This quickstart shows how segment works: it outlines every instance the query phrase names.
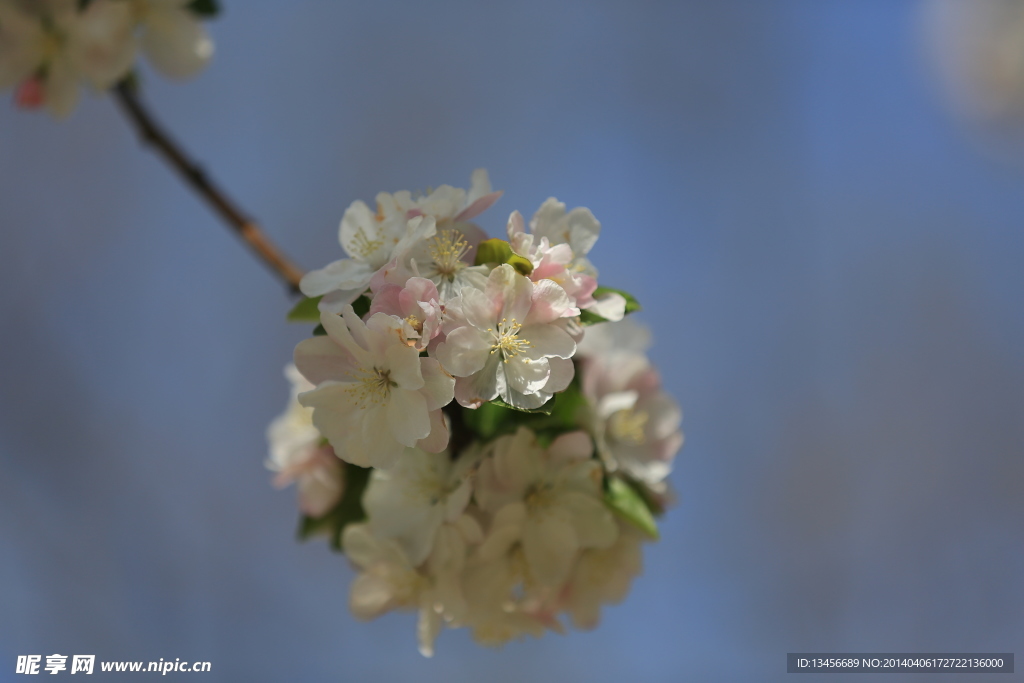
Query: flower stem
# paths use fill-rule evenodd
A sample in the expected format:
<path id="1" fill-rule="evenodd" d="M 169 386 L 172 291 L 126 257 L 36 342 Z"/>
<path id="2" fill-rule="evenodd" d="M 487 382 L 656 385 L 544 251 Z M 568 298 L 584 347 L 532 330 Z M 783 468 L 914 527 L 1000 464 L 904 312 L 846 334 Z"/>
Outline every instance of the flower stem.
<path id="1" fill-rule="evenodd" d="M 298 293 L 303 272 L 289 261 L 262 231 L 258 224 L 246 216 L 230 198 L 209 179 L 201 167 L 189 158 L 182 148 L 163 130 L 139 99 L 133 83 L 127 80 L 113 88 L 116 98 L 125 113 L 136 127 L 143 141 L 156 149 L 167 162 L 207 203 L 252 249 L 274 273 L 282 279 L 293 293 Z"/>

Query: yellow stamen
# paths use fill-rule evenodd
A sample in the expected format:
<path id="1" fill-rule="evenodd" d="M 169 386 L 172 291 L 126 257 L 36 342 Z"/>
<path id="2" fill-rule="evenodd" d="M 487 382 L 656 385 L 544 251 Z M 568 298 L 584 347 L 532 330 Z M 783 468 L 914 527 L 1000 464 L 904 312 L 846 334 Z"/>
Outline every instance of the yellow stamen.
<path id="1" fill-rule="evenodd" d="M 525 349 L 532 346 L 528 340 L 518 338 L 518 334 L 522 326 L 513 318 L 510 324 L 504 317 L 497 330 L 488 328 L 494 338 L 490 353 L 492 354 L 500 350 L 503 356 L 503 362 L 507 363 L 510 358 L 514 358 Z M 527 363 L 530 359 L 524 359 Z"/>
<path id="2" fill-rule="evenodd" d="M 453 229 L 447 229 L 442 231 L 431 240 L 428 246 L 428 252 L 440 276 L 452 281 L 459 270 L 467 266 L 461 259 L 469 249 L 468 243 L 461 232 Z"/>

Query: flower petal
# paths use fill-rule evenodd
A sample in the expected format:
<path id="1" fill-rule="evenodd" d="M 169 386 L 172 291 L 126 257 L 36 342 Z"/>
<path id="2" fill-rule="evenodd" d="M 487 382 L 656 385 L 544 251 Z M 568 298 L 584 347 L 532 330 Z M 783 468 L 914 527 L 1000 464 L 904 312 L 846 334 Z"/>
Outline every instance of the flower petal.
<path id="1" fill-rule="evenodd" d="M 439 409 L 430 411 L 429 415 L 430 425 L 430 432 L 428 436 L 422 439 L 417 442 L 417 447 L 429 453 L 440 453 L 446 449 L 450 438 L 449 427 L 442 411 Z"/>
<path id="2" fill-rule="evenodd" d="M 214 45 L 202 23 L 188 9 L 171 7 L 162 8 L 151 5 L 145 19 L 145 29 L 142 36 L 142 46 L 147 56 L 159 72 L 172 79 L 183 79 L 194 75 L 204 68 L 213 55 Z"/>
<path id="3" fill-rule="evenodd" d="M 387 407 L 389 431 L 398 442 L 406 446 L 415 446 L 417 441 L 426 437 L 431 433 L 431 426 L 425 398 L 420 392 L 407 390 L 400 388 L 392 388 L 390 395 L 390 400 Z"/>
<path id="4" fill-rule="evenodd" d="M 343 259 L 333 262 L 321 269 L 308 272 L 303 277 L 300 283 L 300 288 L 303 294 L 310 297 L 320 296 L 337 289 L 349 290 L 357 289 L 361 286 L 364 291 L 373 274 L 373 270 L 366 263 L 352 259 Z"/>
<path id="5" fill-rule="evenodd" d="M 494 358 L 498 354 L 491 354 L 491 339 L 487 333 L 479 329 L 469 326 L 458 328 L 449 334 L 444 342 L 438 345 L 436 352 L 437 359 L 448 372 L 457 377 L 465 377 L 478 372 L 488 363 L 489 359 Z"/>
<path id="6" fill-rule="evenodd" d="M 523 529 L 522 540 L 523 551 L 531 574 L 542 585 L 558 587 L 565 581 L 580 546 L 576 532 L 569 522 L 556 516 L 545 515 L 529 516 Z"/>
<path id="7" fill-rule="evenodd" d="M 555 357 L 565 359 L 571 358 L 576 352 L 576 344 L 566 332 L 558 327 L 551 325 L 533 324 L 524 326 L 518 334 L 519 338 L 527 340 L 534 349 L 541 355 L 547 357 Z"/>
<path id="8" fill-rule="evenodd" d="M 424 385 L 424 379 L 421 372 L 421 360 L 416 349 L 402 344 L 393 344 L 387 348 L 385 355 L 390 379 L 403 389 L 413 391 L 421 389 Z"/>
<path id="9" fill-rule="evenodd" d="M 428 410 L 434 411 L 449 404 L 453 398 L 455 379 L 444 370 L 439 362 L 432 358 L 419 358 L 422 376 L 424 380 L 424 385 L 421 391 L 427 400 Z"/>

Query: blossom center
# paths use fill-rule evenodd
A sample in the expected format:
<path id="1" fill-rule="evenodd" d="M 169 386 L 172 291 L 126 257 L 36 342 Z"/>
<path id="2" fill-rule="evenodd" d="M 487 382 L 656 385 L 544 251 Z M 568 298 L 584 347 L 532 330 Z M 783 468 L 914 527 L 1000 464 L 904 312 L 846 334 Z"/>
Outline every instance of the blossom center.
<path id="1" fill-rule="evenodd" d="M 362 368 L 350 375 L 355 383 L 346 390 L 359 408 L 364 409 L 371 406 L 379 406 L 384 404 L 389 397 L 391 389 L 398 386 L 390 377 L 390 371 L 374 368 L 368 370 Z"/>
<path id="2" fill-rule="evenodd" d="M 510 322 L 503 317 L 497 329 L 489 328 L 494 340 L 491 346 L 491 354 L 501 350 L 503 357 L 503 361 L 507 363 L 510 358 L 514 358 L 525 349 L 530 347 L 531 343 L 527 340 L 518 338 L 518 334 L 522 326 L 513 318 Z"/>
<path id="3" fill-rule="evenodd" d="M 524 502 L 528 509 L 534 514 L 542 512 L 553 505 L 555 503 L 554 486 L 550 483 L 546 482 L 532 485 L 527 488 L 524 497 Z"/>
<path id="4" fill-rule="evenodd" d="M 372 240 L 366 233 L 364 228 L 360 227 L 350 241 L 348 248 L 349 253 L 365 261 L 379 249 L 383 246 L 384 241 L 380 236 L 379 230 Z"/>
<path id="5" fill-rule="evenodd" d="M 610 435 L 617 441 L 631 443 L 635 445 L 643 445 L 646 440 L 645 430 L 650 417 L 647 412 L 640 410 L 624 409 L 616 412 L 610 416 L 608 423 Z"/>
<path id="6" fill-rule="evenodd" d="M 458 271 L 467 265 L 461 260 L 468 250 L 469 246 L 462 233 L 453 229 L 444 229 L 428 243 L 428 252 L 438 274 L 449 281 L 453 281 Z"/>
<path id="7" fill-rule="evenodd" d="M 411 314 L 405 318 L 404 321 L 407 324 L 417 333 L 422 333 L 423 327 L 423 321 L 418 318 L 415 315 Z"/>

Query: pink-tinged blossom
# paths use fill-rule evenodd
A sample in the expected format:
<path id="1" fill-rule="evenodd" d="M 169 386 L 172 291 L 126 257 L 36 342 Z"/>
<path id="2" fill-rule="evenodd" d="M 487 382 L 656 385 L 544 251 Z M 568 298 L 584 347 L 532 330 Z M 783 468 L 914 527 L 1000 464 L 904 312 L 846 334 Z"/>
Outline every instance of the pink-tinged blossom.
<path id="1" fill-rule="evenodd" d="M 547 237 L 539 237 L 526 232 L 523 217 L 518 211 L 514 211 L 508 220 L 507 231 L 510 245 L 514 252 L 528 259 L 534 268 L 528 277 L 535 283 L 545 279 L 555 282 L 565 291 L 573 305 L 581 309 L 593 308 L 598 305 L 592 295 L 597 286 L 596 278 L 583 272 L 573 264 L 574 255 L 571 247 L 565 243 L 551 245 Z"/>
<path id="2" fill-rule="evenodd" d="M 671 470 L 673 460 L 685 439 L 680 428 L 682 413 L 677 403 L 661 389 L 659 376 L 645 355 L 636 351 L 634 339 L 644 339 L 648 336 L 642 328 L 630 322 L 604 323 L 587 328 L 586 335 L 581 345 L 581 388 L 589 403 L 589 420 L 599 453 L 609 470 L 621 469 L 633 478 L 652 486 L 660 484 Z M 615 346 L 616 338 L 632 345 L 631 350 L 623 350 Z"/>
<path id="3" fill-rule="evenodd" d="M 549 197 L 541 206 L 530 221 L 530 231 L 537 246 L 546 239 L 548 246 L 569 245 L 573 256 L 566 265 L 569 271 L 592 279 L 595 284 L 599 273 L 586 256 L 599 238 L 601 226 L 589 209 L 578 207 L 567 212 L 565 204 Z M 582 297 L 578 303 L 579 307 L 588 310 L 609 320 L 616 321 L 624 317 L 626 301 L 620 294 L 608 293 L 596 298 L 591 297 L 593 290 L 584 287 Z M 513 229 L 510 221 L 509 231 L 511 236 Z"/>
<path id="4" fill-rule="evenodd" d="M 328 335 L 303 340 L 295 349 L 295 363 L 299 370 L 317 388 L 299 395 L 300 404 L 313 409 L 313 423 L 343 460 L 359 466 L 387 468 L 395 463 L 407 447 L 418 447 L 431 452 L 439 452 L 447 446 L 448 429 L 440 409 L 452 400 L 454 381 L 433 358 L 421 358 L 417 350 L 406 343 L 402 320 L 379 312 L 364 323 L 348 305 L 341 316 L 322 311 L 321 322 Z"/>
<path id="5" fill-rule="evenodd" d="M 394 316 L 402 321 L 404 337 L 419 350 L 425 349 L 431 340 L 441 334 L 442 310 L 437 289 L 432 281 L 421 278 L 411 278 L 402 286 L 387 284 L 375 291 L 369 312 L 371 316 L 378 312 Z"/>
<path id="6" fill-rule="evenodd" d="M 535 284 L 508 265 L 503 263 L 492 271 L 483 290 L 466 289 L 446 307 L 444 329 L 447 338 L 436 347 L 435 355 L 447 371 L 456 377 L 455 397 L 462 406 L 473 408 L 499 397 L 506 403 L 521 409 L 538 408 L 569 385 L 575 372 L 571 359 L 576 349 L 576 343 L 565 330 L 563 319 L 579 316 L 579 310 L 571 304 L 564 290 L 552 281 L 545 280 Z"/>
<path id="7" fill-rule="evenodd" d="M 273 420 L 268 428 L 269 457 L 265 465 L 277 474 L 274 480 L 276 486 L 283 487 L 295 482 L 298 488 L 299 506 L 303 513 L 312 517 L 320 517 L 337 503 L 343 491 L 342 468 L 331 447 L 323 442 L 323 438 L 313 423 L 312 410 L 299 404 L 298 395 L 315 387 L 300 375 L 295 366 L 289 364 L 284 371 L 291 385 L 291 397 L 285 412 Z"/>
<path id="8" fill-rule="evenodd" d="M 349 257 L 307 274 L 302 280 L 301 289 L 308 296 L 324 296 L 320 304 L 321 310 L 337 312 L 364 292 L 372 283 L 375 289 L 385 284 L 403 285 L 411 277 L 424 277 L 434 282 L 441 294 L 442 302 L 466 281 L 473 281 L 476 271 L 461 272 L 469 267 L 470 248 L 483 237 L 481 231 L 469 221 L 494 203 L 502 193 L 492 191 L 486 171 L 478 168 L 472 175 L 472 185 L 469 191 L 444 185 L 423 196 L 415 197 L 408 191 L 377 194 L 375 213 L 362 201 L 355 201 L 344 214 L 338 238 Z"/>

